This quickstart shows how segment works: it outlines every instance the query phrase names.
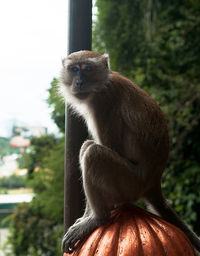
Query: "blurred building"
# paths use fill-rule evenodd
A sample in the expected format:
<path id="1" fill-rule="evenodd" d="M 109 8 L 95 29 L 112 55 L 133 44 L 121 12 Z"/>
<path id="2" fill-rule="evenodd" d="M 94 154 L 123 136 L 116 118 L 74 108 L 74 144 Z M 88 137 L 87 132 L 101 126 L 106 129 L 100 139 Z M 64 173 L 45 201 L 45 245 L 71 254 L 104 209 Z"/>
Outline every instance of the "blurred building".
<path id="1" fill-rule="evenodd" d="M 0 160 L 0 177 L 4 177 L 7 176 L 7 177 L 13 174 L 20 175 L 24 175 L 27 173 L 27 169 L 19 169 L 17 160 L 19 157 L 19 153 L 23 153 L 27 150 L 30 145 L 31 138 L 38 137 L 42 136 L 47 134 L 47 128 L 45 127 L 22 126 L 13 126 L 12 131 L 12 135 L 10 138 L 10 144 L 13 149 L 13 151 L 8 152 L 8 154 L 3 156 Z"/>
<path id="2" fill-rule="evenodd" d="M 24 126 L 14 126 L 12 132 L 12 134 L 10 142 L 11 146 L 15 148 L 16 147 L 20 148 L 21 150 L 22 153 L 26 147 L 30 146 L 30 139 L 34 137 L 39 137 L 47 134 L 47 129 L 46 127 L 42 127 Z"/>
<path id="3" fill-rule="evenodd" d="M 30 146 L 30 139 L 27 139 L 21 136 L 15 136 L 11 138 L 10 143 L 12 147 L 16 147 L 23 148 Z"/>
<path id="4" fill-rule="evenodd" d="M 0 164 L 0 177 L 4 177 L 12 175 L 15 170 L 17 170 L 18 166 L 17 160 L 18 156 L 17 154 L 14 154 L 10 155 L 4 156 Z"/>
<path id="5" fill-rule="evenodd" d="M 47 128 L 42 126 L 42 127 L 25 126 L 14 126 L 12 132 L 13 136 L 22 136 L 24 138 L 29 138 L 29 139 L 33 137 L 39 137 L 43 135 L 47 134 Z"/>

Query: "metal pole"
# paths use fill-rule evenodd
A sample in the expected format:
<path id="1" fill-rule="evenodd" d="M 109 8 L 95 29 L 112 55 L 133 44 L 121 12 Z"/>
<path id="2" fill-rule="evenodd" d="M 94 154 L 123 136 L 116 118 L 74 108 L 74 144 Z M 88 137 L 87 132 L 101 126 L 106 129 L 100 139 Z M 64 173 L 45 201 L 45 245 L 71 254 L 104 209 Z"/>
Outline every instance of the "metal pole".
<path id="1" fill-rule="evenodd" d="M 74 116 L 69 108 L 66 108 L 66 148 L 65 165 L 64 188 L 64 227 L 66 232 L 67 228 L 73 224 L 76 219 L 82 215 L 83 209 L 84 197 L 81 183 L 79 165 L 78 159 L 79 153 L 80 148 L 83 142 L 88 136 L 87 130 L 84 124 L 80 119 Z M 76 51 L 83 50 L 91 50 L 92 25 L 92 0 L 69 0 L 69 53 Z"/>

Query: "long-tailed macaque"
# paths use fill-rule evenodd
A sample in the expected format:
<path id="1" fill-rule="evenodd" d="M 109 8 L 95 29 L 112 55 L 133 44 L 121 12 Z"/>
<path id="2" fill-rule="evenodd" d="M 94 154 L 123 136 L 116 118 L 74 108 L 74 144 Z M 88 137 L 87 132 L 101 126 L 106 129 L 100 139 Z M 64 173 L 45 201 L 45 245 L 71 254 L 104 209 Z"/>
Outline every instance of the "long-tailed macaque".
<path id="1" fill-rule="evenodd" d="M 127 203 L 132 203 L 142 198 L 153 208 L 155 212 L 167 221 L 172 223 L 180 228 L 188 237 L 196 249 L 200 251 L 200 241 L 196 235 L 191 231 L 171 208 L 162 194 L 161 187 L 161 177 L 167 161 L 169 147 L 167 126 L 163 113 L 157 104 L 148 94 L 126 78 L 118 73 L 111 71 L 109 65 L 109 59 L 107 54 L 101 55 L 99 53 L 88 51 L 80 51 L 71 54 L 63 60 L 63 66 L 60 79 L 60 89 L 68 104 L 79 114 L 83 117 L 93 138 L 84 142 L 80 151 L 80 164 L 82 175 L 83 186 L 86 198 L 86 207 L 84 215 L 73 224 L 68 230 L 63 239 L 63 251 L 70 253 L 75 249 L 76 242 L 86 237 L 95 229 L 106 222 L 110 216 L 110 211 L 114 208 Z"/>

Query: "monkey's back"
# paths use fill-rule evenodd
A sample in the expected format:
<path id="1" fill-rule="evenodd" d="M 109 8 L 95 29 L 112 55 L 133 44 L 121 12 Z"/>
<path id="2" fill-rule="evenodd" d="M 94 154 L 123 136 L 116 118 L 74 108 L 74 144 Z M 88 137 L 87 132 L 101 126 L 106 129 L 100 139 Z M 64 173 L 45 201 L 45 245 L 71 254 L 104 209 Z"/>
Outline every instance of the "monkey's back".
<path id="1" fill-rule="evenodd" d="M 96 128 L 100 143 L 109 147 L 120 154 L 122 156 L 137 164 L 140 164 L 141 168 L 148 168 L 149 173 L 153 172 L 161 175 L 166 163 L 168 156 L 169 145 L 168 132 L 165 118 L 161 110 L 157 104 L 148 94 L 126 78 L 116 72 L 112 72 L 111 76 L 106 88 L 102 92 L 97 94 L 90 103 Z"/>

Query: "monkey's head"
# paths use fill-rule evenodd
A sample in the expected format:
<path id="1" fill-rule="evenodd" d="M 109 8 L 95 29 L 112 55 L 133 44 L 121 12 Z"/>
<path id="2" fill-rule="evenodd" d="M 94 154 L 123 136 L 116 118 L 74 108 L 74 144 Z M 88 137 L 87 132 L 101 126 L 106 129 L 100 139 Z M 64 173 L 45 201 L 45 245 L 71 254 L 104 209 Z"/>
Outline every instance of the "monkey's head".
<path id="1" fill-rule="evenodd" d="M 80 100 L 83 100 L 94 94 L 99 92 L 105 88 L 110 73 L 109 64 L 109 58 L 107 54 L 102 55 L 98 53 L 90 51 L 79 51 L 71 54 L 63 60 L 63 68 L 62 68 L 60 80 L 63 94 L 67 97 L 72 96 Z"/>

